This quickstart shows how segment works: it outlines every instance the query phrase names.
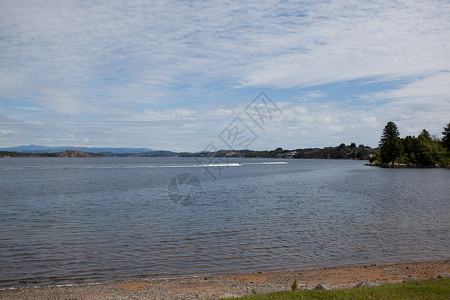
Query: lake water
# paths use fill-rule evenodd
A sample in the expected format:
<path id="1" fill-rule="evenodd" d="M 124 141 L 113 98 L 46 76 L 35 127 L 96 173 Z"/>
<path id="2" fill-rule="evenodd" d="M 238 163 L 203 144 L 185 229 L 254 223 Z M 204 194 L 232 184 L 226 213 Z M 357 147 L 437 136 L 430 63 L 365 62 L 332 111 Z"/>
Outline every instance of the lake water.
<path id="1" fill-rule="evenodd" d="M 0 288 L 94 282 L 122 279 L 152 278 L 248 271 L 272 270 L 450 259 L 450 169 L 385 169 L 363 166 L 365 161 L 331 160 L 290 160 L 289 164 L 282 160 L 252 159 L 233 160 L 228 162 L 189 158 L 20 158 L 0 160 Z M 199 162 L 210 167 L 198 167 Z"/>

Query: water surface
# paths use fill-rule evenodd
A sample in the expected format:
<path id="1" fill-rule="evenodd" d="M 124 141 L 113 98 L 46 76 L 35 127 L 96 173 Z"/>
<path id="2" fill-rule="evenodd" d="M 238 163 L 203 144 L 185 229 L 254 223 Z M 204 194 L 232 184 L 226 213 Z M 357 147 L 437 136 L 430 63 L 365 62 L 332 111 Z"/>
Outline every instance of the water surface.
<path id="1" fill-rule="evenodd" d="M 106 281 L 120 279 L 151 278 L 261 270 L 269 270 L 449 259 L 450 169 L 385 169 L 363 166 L 364 161 L 332 160 L 291 160 L 289 164 L 278 164 L 281 160 L 251 159 L 234 160 L 230 167 L 217 166 L 208 168 L 196 167 L 197 161 L 192 158 L 16 158 L 0 160 L 0 287 L 12 287 Z M 181 173 L 193 174 L 200 181 L 202 193 L 191 205 L 175 205 L 168 199 L 168 184 L 173 177 Z"/>

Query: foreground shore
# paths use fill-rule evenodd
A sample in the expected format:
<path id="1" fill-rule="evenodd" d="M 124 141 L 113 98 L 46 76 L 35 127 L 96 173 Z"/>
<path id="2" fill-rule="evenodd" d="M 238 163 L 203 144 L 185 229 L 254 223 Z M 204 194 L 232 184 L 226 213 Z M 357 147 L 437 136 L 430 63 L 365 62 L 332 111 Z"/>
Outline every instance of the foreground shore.
<path id="1" fill-rule="evenodd" d="M 435 278 L 444 273 L 450 273 L 450 261 L 376 265 L 352 267 L 342 267 L 274 272 L 260 272 L 227 274 L 207 276 L 166 279 L 122 281 L 94 284 L 71 286 L 39 287 L 0 290 L 0 299 L 215 299 L 253 294 L 259 294 L 277 291 L 290 290 L 293 281 L 297 280 L 299 289 L 312 289 L 319 283 L 335 289 L 344 288 L 351 288 L 362 282 L 391 283 L 401 282 L 407 278 L 411 280 L 423 280 Z"/>

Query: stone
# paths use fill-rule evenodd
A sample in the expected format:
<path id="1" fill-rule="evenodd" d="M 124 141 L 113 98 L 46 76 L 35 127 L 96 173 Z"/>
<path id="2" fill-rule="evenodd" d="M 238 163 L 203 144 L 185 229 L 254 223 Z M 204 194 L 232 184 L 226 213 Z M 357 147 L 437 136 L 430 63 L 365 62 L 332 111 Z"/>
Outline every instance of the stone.
<path id="1" fill-rule="evenodd" d="M 362 282 L 358 284 L 354 287 L 356 288 L 369 287 L 373 287 L 383 285 L 383 283 L 375 282 Z"/>
<path id="2" fill-rule="evenodd" d="M 450 274 L 446 273 L 442 273 L 436 278 L 450 278 Z"/>
<path id="3" fill-rule="evenodd" d="M 409 278 L 406 278 L 402 281 L 405 282 L 414 282 L 418 280 L 412 277 L 407 277 Z"/>
<path id="4" fill-rule="evenodd" d="M 315 290 L 329 290 L 331 289 L 327 286 L 322 284 L 318 284 L 314 289 Z"/>
<path id="5" fill-rule="evenodd" d="M 252 293 L 255 294 L 265 294 L 277 291 L 279 290 L 268 287 L 256 287 L 252 289 Z"/>

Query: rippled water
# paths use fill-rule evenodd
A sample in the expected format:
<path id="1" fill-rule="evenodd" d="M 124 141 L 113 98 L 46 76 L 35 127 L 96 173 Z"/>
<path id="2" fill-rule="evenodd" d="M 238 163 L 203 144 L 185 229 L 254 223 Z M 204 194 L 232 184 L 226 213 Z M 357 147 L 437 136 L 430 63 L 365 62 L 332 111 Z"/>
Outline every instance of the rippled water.
<path id="1" fill-rule="evenodd" d="M 118 279 L 149 278 L 259 270 L 270 270 L 410 261 L 449 259 L 450 169 L 383 169 L 363 166 L 363 161 L 325 160 L 291 160 L 289 164 L 278 164 L 279 160 L 248 159 L 236 160 L 229 167 L 211 166 L 205 171 L 193 158 L 96 158 L 82 159 L 46 158 L 0 159 L 0 287 L 11 287 L 105 281 Z M 191 173 L 201 185 L 201 196 L 179 207 L 168 199 L 168 185 L 170 180 L 180 173 Z"/>

